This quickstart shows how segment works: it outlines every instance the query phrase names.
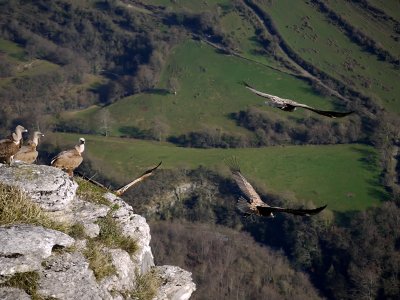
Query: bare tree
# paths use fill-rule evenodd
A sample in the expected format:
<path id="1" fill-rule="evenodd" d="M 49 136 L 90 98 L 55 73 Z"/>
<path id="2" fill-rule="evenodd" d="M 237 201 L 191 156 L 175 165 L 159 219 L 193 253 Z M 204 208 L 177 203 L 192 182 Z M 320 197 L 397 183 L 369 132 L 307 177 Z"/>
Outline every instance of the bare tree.
<path id="1" fill-rule="evenodd" d="M 168 89 L 172 94 L 176 95 L 180 87 L 178 79 L 175 77 L 170 77 L 168 81 Z"/>
<path id="2" fill-rule="evenodd" d="M 102 108 L 99 114 L 98 120 L 100 124 L 100 129 L 102 134 L 107 137 L 108 136 L 109 136 L 111 130 L 111 126 L 113 122 L 113 120 L 109 111 L 110 110 L 106 108 Z"/>

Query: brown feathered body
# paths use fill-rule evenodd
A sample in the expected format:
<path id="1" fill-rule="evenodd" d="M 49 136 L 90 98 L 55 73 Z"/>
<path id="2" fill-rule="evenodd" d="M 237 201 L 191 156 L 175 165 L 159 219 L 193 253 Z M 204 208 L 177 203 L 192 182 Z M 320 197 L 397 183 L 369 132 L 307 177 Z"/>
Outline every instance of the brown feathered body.
<path id="1" fill-rule="evenodd" d="M 26 132 L 27 130 L 19 124 L 16 128 L 15 133 L 14 133 L 8 138 L 4 139 L 0 141 L 0 163 L 4 163 L 11 164 L 13 157 L 19 150 L 21 146 L 22 134 L 22 132 Z"/>
<path id="2" fill-rule="evenodd" d="M 36 161 L 36 160 L 38 156 L 38 152 L 36 149 L 36 144 L 32 142 L 27 145 L 22 146 L 19 150 L 14 156 L 14 160 L 17 160 L 22 161 L 26 163 L 31 164 Z"/>
<path id="3" fill-rule="evenodd" d="M 53 158 L 51 162 L 51 166 L 58 168 L 59 168 L 65 171 L 72 177 L 73 175 L 73 171 L 82 163 L 83 159 L 82 154 L 84 150 L 84 147 L 85 141 L 82 137 L 79 141 L 81 143 L 78 145 L 76 145 L 74 149 L 64 151 L 60 153 L 55 157 Z"/>
<path id="4" fill-rule="evenodd" d="M 38 146 L 40 136 L 44 135 L 40 132 L 36 131 L 34 134 L 33 140 L 28 141 L 28 144 L 21 147 L 18 152 L 14 155 L 14 160 L 17 160 L 22 161 L 26 163 L 31 164 L 35 162 L 38 156 L 37 146 Z"/>
<path id="5" fill-rule="evenodd" d="M 13 140 L 9 140 L 5 139 L 0 142 L 0 163 L 5 163 L 10 164 L 14 155 L 17 153 L 20 148 L 20 145 Z"/>

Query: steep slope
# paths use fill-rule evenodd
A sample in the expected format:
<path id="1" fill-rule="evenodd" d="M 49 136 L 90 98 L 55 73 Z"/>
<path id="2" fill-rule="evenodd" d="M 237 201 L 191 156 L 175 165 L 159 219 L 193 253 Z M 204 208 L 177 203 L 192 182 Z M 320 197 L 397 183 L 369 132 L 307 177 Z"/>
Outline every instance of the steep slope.
<path id="1" fill-rule="evenodd" d="M 150 231 L 145 219 L 133 213 L 132 208 L 121 199 L 112 194 L 107 194 L 87 184 L 77 193 L 78 185 L 63 172 L 53 167 L 19 164 L 12 167 L 1 165 L 0 180 L 1 217 L 0 236 L 1 243 L 0 256 L 0 294 L 9 297 L 23 292 L 14 289 L 21 288 L 33 298 L 72 299 L 82 298 L 105 299 L 130 299 L 135 296 L 144 299 L 188 299 L 195 288 L 188 272 L 173 266 L 155 267 L 150 246 Z"/>

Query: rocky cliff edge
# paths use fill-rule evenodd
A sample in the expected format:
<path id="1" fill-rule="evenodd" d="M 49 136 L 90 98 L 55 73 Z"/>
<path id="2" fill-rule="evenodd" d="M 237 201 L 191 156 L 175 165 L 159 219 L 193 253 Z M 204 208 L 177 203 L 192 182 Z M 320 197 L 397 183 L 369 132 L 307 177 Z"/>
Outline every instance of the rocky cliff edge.
<path id="1" fill-rule="evenodd" d="M 0 164 L 0 185 L 16 187 L 11 193 L 3 196 L 3 205 L 11 209 L 15 202 L 12 195 L 20 190 L 28 202 L 29 211 L 37 208 L 42 211 L 37 220 L 31 223 L 27 221 L 21 222 L 18 218 L 0 226 L 0 299 L 134 299 L 183 300 L 188 299 L 196 288 L 191 277 L 191 273 L 175 266 L 155 266 L 150 245 L 150 228 L 143 217 L 134 213 L 131 207 L 120 198 L 111 193 L 106 193 L 82 180 L 72 180 L 63 171 L 49 166 L 17 163 L 10 166 Z"/>

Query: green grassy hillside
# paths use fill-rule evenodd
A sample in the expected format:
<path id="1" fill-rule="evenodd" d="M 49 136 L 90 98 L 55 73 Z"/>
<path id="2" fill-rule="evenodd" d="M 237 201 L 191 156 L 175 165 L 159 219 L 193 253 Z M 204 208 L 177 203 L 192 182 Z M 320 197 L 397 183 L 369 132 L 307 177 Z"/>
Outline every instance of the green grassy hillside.
<path id="1" fill-rule="evenodd" d="M 381 102 L 381 104 L 390 110 L 400 112 L 400 107 L 397 96 L 400 91 L 400 86 L 394 83 L 400 81 L 400 72 L 392 65 L 384 61 L 379 60 L 377 56 L 369 53 L 355 43 L 337 26 L 333 24 L 327 18 L 312 2 L 283 0 L 271 2 L 271 4 L 261 4 L 263 9 L 270 14 L 280 33 L 288 44 L 304 59 L 323 71 Z M 354 23 L 368 24 L 370 20 L 361 15 L 355 15 Z M 378 27 L 366 33 L 375 38 Z M 363 25 L 366 30 L 370 28 Z"/>
<path id="2" fill-rule="evenodd" d="M 394 24 L 392 20 L 383 18 L 382 17 L 378 18 L 375 14 L 367 10 L 363 9 L 357 3 L 341 0 L 331 0 L 327 2 L 328 6 L 341 15 L 344 19 L 355 27 L 366 33 L 378 43 L 379 45 L 395 55 L 395 56 L 399 57 L 400 53 L 399 40 L 399 33 L 396 33 Z M 400 10 L 400 4 L 398 4 L 398 10 Z M 389 0 L 387 3 L 394 2 Z"/>
<path id="3" fill-rule="evenodd" d="M 385 197 L 385 192 L 379 184 L 378 176 L 380 171 L 375 162 L 376 154 L 373 148 L 361 145 L 311 146 L 301 146 L 273 147 L 253 149 L 199 149 L 176 147 L 168 143 L 162 143 L 128 139 L 108 138 L 86 135 L 87 145 L 85 155 L 96 163 L 96 167 L 99 171 L 108 176 L 118 178 L 124 182 L 133 177 L 140 174 L 149 167 L 163 160 L 162 168 L 166 169 L 181 167 L 192 169 L 201 166 L 214 169 L 227 175 L 228 173 L 224 160 L 232 156 L 236 156 L 241 164 L 242 173 L 252 181 L 269 191 L 282 194 L 292 198 L 294 197 L 303 202 L 311 201 L 316 205 L 328 204 L 330 209 L 337 211 L 359 210 L 378 205 Z M 75 144 L 79 136 L 72 134 L 56 134 L 56 142 L 64 147 Z"/>
<path id="4" fill-rule="evenodd" d="M 124 133 L 121 128 L 132 126 L 145 129 L 150 128 L 156 119 L 162 119 L 170 128 L 170 134 L 176 135 L 205 128 L 220 128 L 225 131 L 232 132 L 244 132 L 229 118 L 230 114 L 245 109 L 250 106 L 258 106 L 286 117 L 290 115 L 276 109 L 264 107 L 262 99 L 252 94 L 239 83 L 245 80 L 262 90 L 285 97 L 300 99 L 305 103 L 325 109 L 332 109 L 332 99 L 316 95 L 307 83 L 295 77 L 236 57 L 223 55 L 216 53 L 215 49 L 203 43 L 188 40 L 175 49 L 163 71 L 155 92 L 149 92 L 125 98 L 107 107 L 111 114 L 113 133 L 119 135 Z M 72 115 L 73 117 L 91 119 L 93 128 L 98 128 L 101 110 L 99 107 Z M 168 80 L 173 77 L 179 82 L 176 96 L 166 91 L 168 87 Z M 299 111 L 290 116 L 305 116 L 310 113 L 304 111 Z"/>

